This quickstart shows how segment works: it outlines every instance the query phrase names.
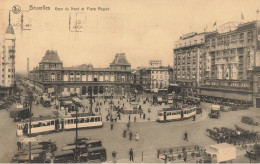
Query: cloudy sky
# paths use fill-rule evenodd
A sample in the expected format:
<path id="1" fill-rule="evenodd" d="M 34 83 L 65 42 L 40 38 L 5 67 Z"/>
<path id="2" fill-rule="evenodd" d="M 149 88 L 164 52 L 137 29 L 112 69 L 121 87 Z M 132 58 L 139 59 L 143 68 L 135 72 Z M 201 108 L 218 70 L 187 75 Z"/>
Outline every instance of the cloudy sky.
<path id="1" fill-rule="evenodd" d="M 65 66 L 79 65 L 85 63 L 91 63 L 96 67 L 107 67 L 114 57 L 116 53 L 125 53 L 133 68 L 140 66 L 147 66 L 150 59 L 161 59 L 164 65 L 173 65 L 173 53 L 174 43 L 181 35 L 191 32 L 202 32 L 207 25 L 207 31 L 212 31 L 215 20 L 218 27 L 227 22 L 241 22 L 242 14 L 245 22 L 257 19 L 256 11 L 260 6 L 260 1 L 252 0 L 148 0 L 79 0 L 75 1 L 71 0 L 57 0 L 53 1 L 41 0 L 36 1 L 30 0 L 0 0 L 0 16 L 1 44 L 4 36 L 4 32 L 8 23 L 8 14 L 14 5 L 19 5 L 24 14 L 24 23 L 32 23 L 31 30 L 25 30 L 21 31 L 19 26 L 21 14 L 13 14 L 11 11 L 12 24 L 14 24 L 16 39 L 16 68 L 17 72 L 22 72 L 26 71 L 26 61 L 28 56 L 30 59 L 30 68 L 36 67 L 47 49 L 57 50 L 59 55 Z M 76 17 L 77 12 L 77 20 L 81 21 L 81 32 L 73 32 Z M 30 4 L 34 7 L 50 7 L 50 10 L 30 10 Z M 71 7 L 78 8 L 79 6 L 80 11 L 72 11 Z M 110 9 L 105 11 L 98 10 L 98 7 Z M 63 8 L 62 11 L 56 11 L 54 7 Z M 95 11 L 88 9 L 96 7 Z M 70 11 L 65 11 L 66 6 Z M 69 30 L 69 22 L 72 23 Z"/>

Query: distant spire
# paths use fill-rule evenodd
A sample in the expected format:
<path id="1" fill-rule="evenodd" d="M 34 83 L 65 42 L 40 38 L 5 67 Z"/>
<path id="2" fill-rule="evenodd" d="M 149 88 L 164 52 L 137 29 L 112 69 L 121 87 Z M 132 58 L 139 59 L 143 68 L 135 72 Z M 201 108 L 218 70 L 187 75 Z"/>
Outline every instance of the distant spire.
<path id="1" fill-rule="evenodd" d="M 11 19 L 10 12 L 12 11 L 9 11 L 9 26 L 11 23 Z"/>

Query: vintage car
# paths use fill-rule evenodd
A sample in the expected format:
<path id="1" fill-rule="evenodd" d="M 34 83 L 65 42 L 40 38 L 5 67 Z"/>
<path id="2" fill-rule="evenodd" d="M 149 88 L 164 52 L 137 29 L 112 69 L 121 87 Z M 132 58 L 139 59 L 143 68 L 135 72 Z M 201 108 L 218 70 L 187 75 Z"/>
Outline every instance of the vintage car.
<path id="1" fill-rule="evenodd" d="M 252 117 L 244 116 L 242 118 L 242 122 L 250 125 L 258 126 L 259 124 L 259 123 L 255 121 Z"/>
<path id="2" fill-rule="evenodd" d="M 210 114 L 209 112 L 209 117 L 212 118 L 217 118 L 217 120 L 220 116 L 220 106 L 218 105 L 212 105 L 211 110 Z"/>
<path id="3" fill-rule="evenodd" d="M 229 106 L 225 106 L 221 105 L 220 107 L 220 111 L 225 112 L 231 111 L 231 108 Z"/>

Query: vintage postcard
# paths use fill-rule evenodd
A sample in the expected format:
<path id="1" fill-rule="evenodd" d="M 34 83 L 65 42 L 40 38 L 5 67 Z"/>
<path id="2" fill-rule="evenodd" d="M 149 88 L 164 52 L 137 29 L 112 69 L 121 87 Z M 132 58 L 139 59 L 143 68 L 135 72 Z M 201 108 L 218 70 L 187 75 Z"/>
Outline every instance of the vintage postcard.
<path id="1" fill-rule="evenodd" d="M 252 0 L 122 0 L 0 0 L 0 146 L 0 163 L 221 163 L 225 162 L 240 163 L 260 163 L 260 20 L 259 15 L 260 1 Z"/>

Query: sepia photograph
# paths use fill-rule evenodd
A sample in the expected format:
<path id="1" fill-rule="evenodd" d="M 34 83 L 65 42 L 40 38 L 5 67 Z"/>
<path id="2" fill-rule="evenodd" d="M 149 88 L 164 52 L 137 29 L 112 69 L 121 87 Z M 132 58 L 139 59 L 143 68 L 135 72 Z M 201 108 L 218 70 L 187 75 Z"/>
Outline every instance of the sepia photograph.
<path id="1" fill-rule="evenodd" d="M 260 163 L 260 0 L 109 0 L 0 0 L 0 163 Z"/>

